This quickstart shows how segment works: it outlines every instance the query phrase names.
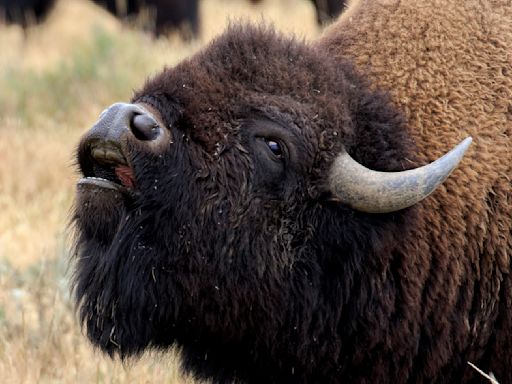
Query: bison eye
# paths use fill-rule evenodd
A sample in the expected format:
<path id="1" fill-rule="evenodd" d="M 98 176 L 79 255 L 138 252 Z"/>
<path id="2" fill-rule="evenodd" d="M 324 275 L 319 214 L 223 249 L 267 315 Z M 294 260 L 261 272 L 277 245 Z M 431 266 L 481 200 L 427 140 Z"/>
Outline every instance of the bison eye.
<path id="1" fill-rule="evenodd" d="M 276 141 L 269 139 L 265 139 L 265 141 L 267 145 L 270 150 L 276 157 L 280 159 L 283 158 L 283 151 L 281 145 L 281 144 Z"/>

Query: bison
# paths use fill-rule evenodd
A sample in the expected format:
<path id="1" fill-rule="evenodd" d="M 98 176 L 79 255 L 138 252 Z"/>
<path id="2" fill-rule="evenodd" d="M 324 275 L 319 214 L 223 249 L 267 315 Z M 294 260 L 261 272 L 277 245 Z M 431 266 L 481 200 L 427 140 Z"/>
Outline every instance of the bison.
<path id="1" fill-rule="evenodd" d="M 319 25 L 326 25 L 333 21 L 341 13 L 345 6 L 345 0 L 311 0 L 315 8 L 317 21 Z M 261 2 L 261 0 L 251 0 L 251 2 L 255 4 Z"/>
<path id="2" fill-rule="evenodd" d="M 0 0 L 0 22 L 3 21 L 9 24 L 18 24 L 25 28 L 32 24 L 40 22 L 44 19 L 52 8 L 56 0 Z"/>
<path id="3" fill-rule="evenodd" d="M 345 0 L 313 0 L 316 12 L 317 20 L 318 24 L 325 25 L 331 22 L 338 16 L 340 15 L 345 6 Z"/>
<path id="4" fill-rule="evenodd" d="M 503 0 L 355 0 L 321 38 L 310 43 L 278 34 L 269 26 L 233 26 L 197 54 L 149 79 L 127 103 L 117 103 L 106 109 L 80 142 L 77 153 L 80 172 L 73 218 L 76 234 L 74 253 L 74 295 L 81 320 L 91 342 L 110 355 L 127 359 L 149 349 L 166 349 L 174 345 L 181 350 L 183 368 L 199 378 L 211 378 L 213 382 L 282 383 L 478 383 L 480 375 L 466 363 L 472 362 L 504 383 L 512 382 L 512 280 L 510 261 L 512 253 L 512 22 L 512 4 Z"/>
<path id="5" fill-rule="evenodd" d="M 185 38 L 191 38 L 198 35 L 199 31 L 199 0 L 92 0 L 96 3 L 102 6 L 115 16 L 123 19 L 137 17 L 143 10 L 147 10 L 154 19 L 154 26 L 150 28 L 157 36 L 163 35 L 172 30 L 179 30 Z"/>

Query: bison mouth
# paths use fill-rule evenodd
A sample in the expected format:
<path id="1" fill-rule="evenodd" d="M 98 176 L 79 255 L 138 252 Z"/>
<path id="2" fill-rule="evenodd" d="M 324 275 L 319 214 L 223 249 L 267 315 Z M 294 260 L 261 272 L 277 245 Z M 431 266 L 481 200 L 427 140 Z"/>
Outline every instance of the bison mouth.
<path id="1" fill-rule="evenodd" d="M 84 176 L 78 182 L 78 187 L 90 189 L 100 189 L 120 192 L 124 195 L 134 195 L 136 188 L 136 184 L 133 170 L 122 148 L 121 143 L 112 140 L 98 139 L 90 139 L 80 145 L 78 157 L 80 168 Z"/>

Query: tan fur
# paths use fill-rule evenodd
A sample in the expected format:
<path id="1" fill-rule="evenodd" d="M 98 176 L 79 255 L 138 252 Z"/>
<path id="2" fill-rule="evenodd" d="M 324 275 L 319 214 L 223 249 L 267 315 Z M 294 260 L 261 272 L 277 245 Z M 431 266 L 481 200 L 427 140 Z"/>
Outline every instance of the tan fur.
<path id="1" fill-rule="evenodd" d="M 421 203 L 421 224 L 414 244 L 408 244 L 409 254 L 417 254 L 418 260 L 403 261 L 404 276 L 418 276 L 415 282 L 403 281 L 410 294 L 408 306 L 417 310 L 417 318 L 403 319 L 410 324 L 410 337 L 418 337 L 417 325 L 428 323 L 437 344 L 418 346 L 437 358 L 426 364 L 426 370 L 434 373 L 451 364 L 452 353 L 462 355 L 476 363 L 483 358 L 489 361 L 489 369 L 501 372 L 501 382 L 512 382 L 512 357 L 500 353 L 512 350 L 512 284 L 509 276 L 512 247 L 512 0 L 357 0 L 351 2 L 345 14 L 325 32 L 318 44 L 335 56 L 352 58 L 361 73 L 366 74 L 377 87 L 390 90 L 397 106 L 405 112 L 410 132 L 418 146 L 420 161 L 424 164 L 437 158 L 467 136 L 473 136 L 474 142 L 458 169 L 432 196 Z M 440 271 L 434 274 L 423 269 L 424 264 Z M 436 320 L 447 319 L 453 313 L 454 322 Z M 458 320 L 462 313 L 467 314 L 462 322 Z M 473 374 L 467 369 L 466 378 Z M 497 343 L 491 348 L 494 336 Z M 415 265 L 423 266 L 415 271 Z"/>

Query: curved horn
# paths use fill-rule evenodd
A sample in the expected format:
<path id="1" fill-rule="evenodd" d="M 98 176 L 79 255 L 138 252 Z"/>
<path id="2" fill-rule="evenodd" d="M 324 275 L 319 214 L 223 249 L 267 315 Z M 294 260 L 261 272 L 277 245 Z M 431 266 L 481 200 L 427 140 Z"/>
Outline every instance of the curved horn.
<path id="1" fill-rule="evenodd" d="M 348 153 L 344 152 L 337 157 L 330 172 L 329 179 L 331 191 L 343 202 L 360 211 L 371 213 L 386 213 L 396 211 L 413 205 L 425 198 L 430 194 L 445 180 L 458 164 L 471 143 L 473 138 L 468 137 L 442 157 L 427 165 L 414 169 L 398 172 L 381 172 L 368 169 L 354 160 Z"/>

